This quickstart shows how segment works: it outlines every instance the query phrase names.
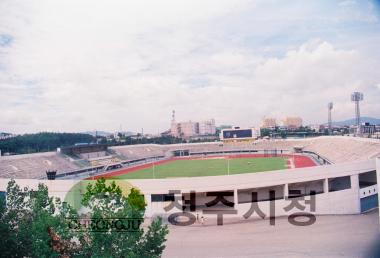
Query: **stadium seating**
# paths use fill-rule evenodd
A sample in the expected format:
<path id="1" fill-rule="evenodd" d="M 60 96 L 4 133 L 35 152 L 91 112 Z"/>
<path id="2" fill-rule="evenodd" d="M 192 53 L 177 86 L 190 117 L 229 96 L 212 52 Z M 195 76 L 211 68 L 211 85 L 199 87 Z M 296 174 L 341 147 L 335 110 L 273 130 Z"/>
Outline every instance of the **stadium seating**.
<path id="1" fill-rule="evenodd" d="M 305 141 L 305 146 L 304 150 L 312 151 L 327 158 L 334 163 L 363 160 L 373 158 L 380 155 L 380 140 L 346 137 L 321 137 L 316 139 Z"/>
<path id="2" fill-rule="evenodd" d="M 84 167 L 77 162 L 82 161 L 89 165 L 94 166 L 106 165 L 119 162 L 155 157 L 172 157 L 174 151 L 185 150 L 192 154 L 210 153 L 214 152 L 218 153 L 236 151 L 250 151 L 281 150 L 292 153 L 295 147 L 318 154 L 333 163 L 337 163 L 370 159 L 380 156 L 380 141 L 375 139 L 370 139 L 339 136 L 323 136 L 325 137 L 285 140 L 281 139 L 271 140 L 258 140 L 254 142 L 240 142 L 224 144 L 220 142 L 197 143 L 185 144 L 159 145 L 154 144 L 119 146 L 110 147 L 107 152 L 102 151 L 100 152 L 82 153 L 79 160 L 71 159 L 61 154 L 53 152 L 34 154 L 7 156 L 0 157 L 0 177 L 15 178 L 39 178 L 45 176 L 45 170 L 56 170 L 60 173 L 75 170 Z"/>
<path id="3" fill-rule="evenodd" d="M 123 146 L 111 147 L 111 149 L 121 156 L 126 160 L 130 160 L 142 158 L 152 157 L 157 156 L 161 156 L 165 155 L 165 148 L 159 145 L 149 144 L 146 144 L 142 145 L 135 145 Z"/>
<path id="4" fill-rule="evenodd" d="M 336 163 L 359 160 L 364 160 L 375 157 L 380 155 L 380 140 L 339 136 L 323 136 L 325 137 L 298 139 L 292 139 L 260 140 L 253 142 L 240 142 L 225 144 L 219 142 L 207 143 L 182 144 L 164 145 L 140 145 L 128 146 L 110 147 L 117 153 L 128 159 L 136 159 L 163 155 L 168 156 L 175 150 L 189 150 L 190 153 L 215 152 L 250 150 L 264 151 L 265 150 L 283 150 L 289 152 L 293 152 L 295 147 L 302 148 L 303 150 L 313 152 L 326 158 L 331 162 Z"/>
<path id="5" fill-rule="evenodd" d="M 71 162 L 67 159 L 60 155 L 54 152 L 49 152 L 43 153 L 21 155 L 9 156 L 4 156 L 0 157 L 0 176 L 10 178 L 39 178 L 45 175 L 46 170 L 68 171 L 78 169 L 78 166 Z"/>

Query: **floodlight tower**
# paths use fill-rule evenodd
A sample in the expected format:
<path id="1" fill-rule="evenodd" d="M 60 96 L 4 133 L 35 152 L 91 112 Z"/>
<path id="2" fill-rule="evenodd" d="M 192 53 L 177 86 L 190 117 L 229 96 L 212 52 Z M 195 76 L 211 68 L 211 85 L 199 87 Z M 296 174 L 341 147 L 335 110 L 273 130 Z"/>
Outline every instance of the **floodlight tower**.
<path id="1" fill-rule="evenodd" d="M 333 108 L 333 104 L 334 103 L 330 102 L 328 104 L 328 131 L 330 135 L 332 132 L 332 120 L 331 111 Z"/>
<path id="2" fill-rule="evenodd" d="M 353 92 L 351 95 L 351 101 L 355 102 L 355 114 L 357 130 L 357 134 L 359 135 L 361 134 L 360 119 L 360 111 L 359 102 L 363 100 L 363 93 L 359 92 Z"/>
<path id="3" fill-rule="evenodd" d="M 175 110 L 172 110 L 172 123 L 175 123 Z"/>

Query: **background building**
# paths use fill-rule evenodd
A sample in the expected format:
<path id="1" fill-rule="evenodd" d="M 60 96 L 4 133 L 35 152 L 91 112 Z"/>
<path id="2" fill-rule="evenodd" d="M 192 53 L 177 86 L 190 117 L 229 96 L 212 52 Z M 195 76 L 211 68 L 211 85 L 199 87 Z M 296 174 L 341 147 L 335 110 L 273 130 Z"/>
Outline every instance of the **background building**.
<path id="1" fill-rule="evenodd" d="M 277 126 L 276 121 L 276 119 L 274 118 L 266 117 L 268 118 L 264 118 L 261 123 L 261 128 L 275 128 Z"/>
<path id="2" fill-rule="evenodd" d="M 213 119 L 209 119 L 211 120 L 202 121 L 198 123 L 199 129 L 199 135 L 212 135 L 216 133 L 215 120 Z"/>
<path id="3" fill-rule="evenodd" d="M 284 126 L 288 129 L 292 130 L 293 129 L 297 129 L 301 127 L 302 125 L 302 118 L 298 117 L 285 117 L 282 121 Z"/>
<path id="4" fill-rule="evenodd" d="M 175 111 L 173 111 L 172 118 L 170 134 L 175 137 L 187 138 L 196 136 L 209 135 L 215 135 L 216 131 L 215 120 L 213 119 L 202 121 L 195 122 L 191 121 L 181 122 L 176 122 L 175 117 Z"/>

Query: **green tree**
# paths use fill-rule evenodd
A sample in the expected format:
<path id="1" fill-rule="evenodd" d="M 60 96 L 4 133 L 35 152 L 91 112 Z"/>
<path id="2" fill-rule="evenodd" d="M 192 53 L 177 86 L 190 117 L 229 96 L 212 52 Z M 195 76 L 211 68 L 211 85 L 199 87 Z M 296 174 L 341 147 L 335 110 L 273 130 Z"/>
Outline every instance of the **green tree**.
<path id="1" fill-rule="evenodd" d="M 88 134 L 76 133 L 62 133 L 40 132 L 42 133 L 30 134 L 26 134 L 2 140 L 0 140 L 0 149 L 3 152 L 8 152 L 18 154 L 30 153 L 34 152 L 53 151 L 58 147 L 72 145 L 76 143 L 87 143 L 96 142 L 96 138 Z"/>
<path id="2" fill-rule="evenodd" d="M 60 257 L 60 252 L 51 248 L 52 240 L 48 233 L 49 229 L 58 233 L 62 241 L 70 241 L 74 236 L 81 237 L 74 232 L 68 231 L 65 219 L 69 214 L 75 212 L 63 206 L 59 199 L 53 198 L 48 196 L 48 190 L 46 186 L 42 184 L 38 184 L 38 189 L 34 191 L 27 188 L 21 189 L 13 179 L 8 184 L 6 202 L 1 201 L 0 216 L 0 227 L 2 231 L 2 236 L 4 241 L 9 243 L 3 246 L 2 254 L 6 254 L 6 257 Z M 72 255 L 72 253 L 67 253 L 67 255 Z"/>
<path id="3" fill-rule="evenodd" d="M 125 232 L 111 231 L 106 233 L 102 232 L 101 233 L 91 231 L 87 233 L 91 243 L 87 250 L 86 254 L 95 257 L 160 257 L 165 247 L 166 236 L 168 232 L 167 226 L 163 224 L 161 219 L 155 219 L 148 227 L 145 233 L 141 226 L 135 231 Z M 91 210 L 90 217 L 94 219 L 103 218 L 116 218 L 129 219 L 136 223 L 144 220 L 145 205 L 144 197 L 138 190 L 133 188 L 127 197 L 123 196 L 120 187 L 116 185 L 114 181 L 108 184 L 104 178 L 96 180 L 95 185 L 89 184 L 82 200 L 83 205 Z"/>
<path id="4" fill-rule="evenodd" d="M 260 133 L 262 137 L 270 136 L 270 130 L 266 128 L 261 128 L 260 131 L 261 129 L 261 133 Z"/>
<path id="5" fill-rule="evenodd" d="M 6 201 L 0 197 L 0 230 L 2 241 L 0 248 L 0 256 L 5 257 L 138 257 L 160 257 L 165 247 L 166 236 L 168 232 L 167 226 L 163 224 L 161 219 L 156 219 L 144 230 L 142 226 L 138 224 L 135 231 L 130 232 L 110 230 L 103 232 L 96 232 L 87 227 L 81 231 L 69 230 L 67 218 L 79 218 L 78 212 L 57 198 L 49 197 L 47 187 L 42 184 L 38 184 L 38 189 L 34 190 L 27 188 L 21 189 L 13 179 L 8 183 Z M 90 184 L 87 189 L 82 202 L 89 211 L 90 218 L 113 218 L 144 219 L 145 205 L 144 198 L 137 189 L 132 189 L 127 197 L 123 196 L 121 189 L 113 181 L 110 185 L 103 179 L 99 179 L 94 185 Z"/>

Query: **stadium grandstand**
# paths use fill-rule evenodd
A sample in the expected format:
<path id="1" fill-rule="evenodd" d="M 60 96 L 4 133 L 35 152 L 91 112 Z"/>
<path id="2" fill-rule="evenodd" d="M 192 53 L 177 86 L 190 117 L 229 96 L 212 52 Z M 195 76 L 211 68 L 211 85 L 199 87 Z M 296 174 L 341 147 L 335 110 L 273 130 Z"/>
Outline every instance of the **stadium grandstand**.
<path id="1" fill-rule="evenodd" d="M 296 154 L 308 156 L 318 164 L 330 164 L 354 161 L 361 161 L 371 159 L 380 156 L 380 140 L 339 136 L 325 136 L 316 138 L 269 140 L 264 139 L 251 142 L 233 142 L 229 143 L 217 142 L 164 145 L 149 144 L 108 147 L 104 145 L 78 145 L 62 148 L 58 148 L 57 152 L 51 152 L 0 157 L 0 178 L 46 178 L 46 170 L 56 170 L 58 177 L 65 178 L 88 177 L 86 176 L 101 174 L 114 168 L 131 167 L 160 160 L 170 159 L 174 157 L 196 157 L 244 154 L 254 154 L 271 156 Z"/>
<path id="2" fill-rule="evenodd" d="M 291 216 L 293 211 L 285 209 L 293 198 L 314 198 L 318 205 L 314 208 L 309 207 L 307 213 L 316 215 L 341 214 L 359 214 L 370 211 L 378 207 L 378 191 L 377 184 L 380 168 L 380 140 L 339 136 L 324 136 L 316 138 L 248 141 L 223 143 L 217 142 L 164 145 L 147 144 L 111 147 L 103 146 L 72 146 L 68 148 L 62 148 L 55 152 L 4 157 L 0 157 L 0 192 L 4 194 L 10 178 L 15 178 L 22 187 L 26 186 L 35 187 L 40 183 L 49 185 L 49 194 L 69 201 L 71 192 L 78 187 L 85 187 L 86 182 L 103 177 L 138 188 L 144 195 L 146 206 L 146 217 L 160 216 L 171 223 L 169 217 L 189 209 L 187 201 L 193 196 L 196 200 L 193 215 L 200 213 L 208 220 L 215 219 L 215 213 L 205 205 L 211 201 L 210 193 L 228 193 L 225 199 L 234 204 L 232 212 L 225 216 L 228 221 L 243 221 L 247 219 L 244 215 L 249 211 L 253 203 L 259 205 L 264 214 L 270 214 L 273 207 L 276 212 L 273 216 Z M 170 210 L 166 209 L 169 202 L 176 199 L 182 200 L 182 205 Z M 253 213 L 252 219 L 260 218 L 259 214 Z M 93 161 L 101 161 L 105 163 L 93 165 Z M 57 171 L 54 179 L 52 169 Z M 225 210 L 220 205 L 215 208 Z M 170 192 L 176 189 L 176 195 Z"/>
<path id="3" fill-rule="evenodd" d="M 69 159 L 55 152 L 46 152 L 44 153 L 26 154 L 22 155 L 4 156 L 0 156 L 0 177 L 5 178 L 39 178 L 45 174 L 45 171 L 51 170 L 62 171 L 67 171 L 76 170 L 81 167 L 74 162 Z"/>
<path id="4" fill-rule="evenodd" d="M 57 152 L 61 153 L 67 156 L 78 164 L 85 166 L 95 167 L 104 166 L 111 164 L 119 163 L 122 158 L 121 158 L 113 152 L 109 150 L 106 144 L 79 144 L 62 148 L 58 148 Z"/>

